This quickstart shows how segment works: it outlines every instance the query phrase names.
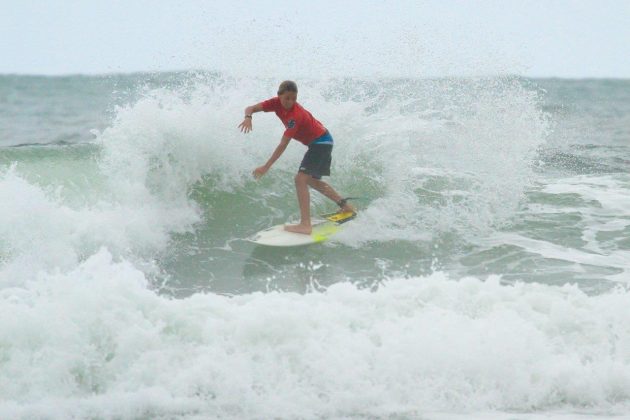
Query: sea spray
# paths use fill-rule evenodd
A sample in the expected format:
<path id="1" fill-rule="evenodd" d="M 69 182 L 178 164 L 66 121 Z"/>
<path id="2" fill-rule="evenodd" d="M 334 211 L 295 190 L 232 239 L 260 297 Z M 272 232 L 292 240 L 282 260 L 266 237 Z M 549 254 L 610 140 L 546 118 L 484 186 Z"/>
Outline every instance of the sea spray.
<path id="1" fill-rule="evenodd" d="M 300 102 L 321 119 L 336 139 L 331 183 L 349 195 L 368 194 L 363 220 L 355 224 L 354 241 L 382 239 L 414 240 L 426 237 L 426 231 L 437 229 L 464 234 L 472 229 L 484 231 L 510 221 L 533 175 L 531 165 L 538 147 L 544 142 L 547 132 L 546 115 L 540 111 L 537 92 L 525 89 L 516 78 L 489 78 L 485 79 L 385 80 L 379 82 L 349 79 L 322 81 L 305 81 L 300 84 Z M 242 81 L 212 75 L 175 90 L 159 89 L 150 91 L 138 102 L 119 109 L 113 125 L 97 138 L 103 146 L 102 166 L 117 193 L 135 198 L 156 194 L 159 200 L 180 206 L 190 206 L 185 194 L 206 176 L 213 180 L 208 188 L 248 190 L 255 186 L 250 180 L 251 170 L 266 160 L 282 133 L 273 116 L 258 113 L 254 119 L 254 131 L 245 137 L 235 129 L 243 107 L 274 95 L 268 80 L 259 82 L 269 90 L 251 86 L 251 94 L 242 88 Z M 268 176 L 274 180 L 293 172 L 303 150 L 293 144 Z M 292 183 L 286 183 L 281 191 L 274 191 L 291 198 Z M 258 195 L 265 197 L 267 187 L 263 183 Z"/>

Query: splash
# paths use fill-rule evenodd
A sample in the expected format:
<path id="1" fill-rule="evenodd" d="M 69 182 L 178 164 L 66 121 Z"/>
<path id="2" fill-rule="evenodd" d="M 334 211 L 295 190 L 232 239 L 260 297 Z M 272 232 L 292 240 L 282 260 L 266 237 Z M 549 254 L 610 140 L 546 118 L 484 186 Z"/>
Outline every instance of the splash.
<path id="1" fill-rule="evenodd" d="M 540 110 L 538 93 L 525 87 L 516 78 L 490 78 L 486 79 L 386 80 L 305 80 L 300 83 L 300 101 L 324 123 L 336 139 L 331 183 L 348 195 L 366 195 L 368 199 L 361 217 L 347 236 L 359 242 L 370 240 L 417 240 L 427 237 L 427 232 L 456 232 L 461 235 L 488 230 L 509 222 L 533 177 L 531 163 L 539 146 L 545 141 L 548 128 L 545 114 Z M 272 115 L 255 115 L 255 131 L 246 138 L 235 129 L 244 107 L 271 96 L 275 85 L 267 80 L 242 80 L 202 75 L 183 88 L 153 90 L 135 104 L 120 108 L 113 125 L 98 138 L 103 148 L 102 167 L 115 185 L 114 190 L 129 197 L 155 197 L 181 207 L 191 205 L 185 194 L 200 181 L 212 179 L 206 188 L 264 197 L 270 195 L 260 185 L 251 182 L 250 171 L 265 161 L 281 134 L 280 126 Z M 291 178 L 303 150 L 294 144 L 276 165 L 272 176 L 274 193 L 285 196 L 287 204 L 294 207 Z M 203 206 L 212 206 L 219 203 L 197 203 Z"/>

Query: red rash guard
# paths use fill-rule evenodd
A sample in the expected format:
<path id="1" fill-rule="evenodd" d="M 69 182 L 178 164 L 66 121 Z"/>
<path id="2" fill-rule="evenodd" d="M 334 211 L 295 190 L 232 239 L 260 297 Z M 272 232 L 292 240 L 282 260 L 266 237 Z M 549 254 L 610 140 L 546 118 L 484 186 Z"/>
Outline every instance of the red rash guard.
<path id="1" fill-rule="evenodd" d="M 262 108 L 264 112 L 269 112 L 274 111 L 286 127 L 284 136 L 295 139 L 308 146 L 314 140 L 320 137 L 326 133 L 326 128 L 306 110 L 296 102 L 290 110 L 283 109 L 279 97 L 275 97 L 262 102 Z"/>

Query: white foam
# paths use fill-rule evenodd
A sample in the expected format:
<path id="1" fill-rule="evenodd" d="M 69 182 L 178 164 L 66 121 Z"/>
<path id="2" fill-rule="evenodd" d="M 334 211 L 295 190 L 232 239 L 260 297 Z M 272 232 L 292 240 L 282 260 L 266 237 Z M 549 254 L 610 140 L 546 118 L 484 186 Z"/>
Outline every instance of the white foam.
<path id="1" fill-rule="evenodd" d="M 630 225 L 630 181 L 625 173 L 612 175 L 583 175 L 565 178 L 550 179 L 539 189 L 543 192 L 556 195 L 565 194 L 576 195 L 580 201 L 568 205 L 563 202 L 530 205 L 524 210 L 525 214 L 533 212 L 538 219 L 548 215 L 573 215 L 567 222 L 569 227 L 578 231 L 585 244 L 577 246 L 567 246 L 563 244 L 554 243 L 554 239 L 528 238 L 525 232 L 496 232 L 484 238 L 477 239 L 476 243 L 488 246 L 496 246 L 506 244 L 517 246 L 528 252 L 549 259 L 561 260 L 579 264 L 603 267 L 607 269 L 612 268 L 622 270 L 617 274 L 604 276 L 610 280 L 618 282 L 628 282 L 630 269 L 630 251 L 618 246 L 615 239 L 622 240 L 627 237 L 625 231 Z M 600 232 L 612 234 L 613 240 L 604 240 L 599 237 Z"/>
<path id="2" fill-rule="evenodd" d="M 143 273 L 124 261 L 117 262 L 103 249 L 73 270 L 51 274 L 41 273 L 37 281 L 22 288 L 4 289 L 0 294 L 1 387 L 0 418 L 155 417 L 296 418 L 405 415 L 418 416 L 428 412 L 470 413 L 491 411 L 572 410 L 619 413 L 630 408 L 630 330 L 629 291 L 619 290 L 598 296 L 587 296 L 575 286 L 554 287 L 535 284 L 502 285 L 495 276 L 484 282 L 470 277 L 453 282 L 440 272 L 425 278 L 391 279 L 375 291 L 360 290 L 347 283 L 336 284 L 323 293 L 256 293 L 231 297 L 200 293 L 181 300 L 164 298 L 149 290 Z"/>
<path id="3" fill-rule="evenodd" d="M 497 246 L 507 244 L 517 246 L 531 253 L 539 255 L 545 258 L 562 260 L 580 264 L 584 264 L 610 268 L 620 268 L 625 271 L 630 270 L 630 252 L 624 250 L 610 251 L 603 254 L 599 253 L 584 251 L 564 246 L 558 245 L 548 241 L 529 238 L 515 233 L 497 233 L 480 241 L 480 243 Z M 624 276 L 626 281 L 630 280 L 628 276 Z"/>
<path id="4" fill-rule="evenodd" d="M 71 269 L 102 246 L 106 246 L 117 255 L 124 255 L 137 261 L 165 249 L 168 244 L 172 232 L 184 231 L 199 219 L 195 207 L 185 203 L 181 207 L 147 196 L 125 201 L 105 197 L 97 202 L 71 206 L 60 198 L 60 190 L 41 187 L 24 179 L 15 165 L 0 175 L 0 252 L 3 258 L 0 268 L 0 286 L 17 285 L 32 281 L 40 270 Z"/>
<path id="5" fill-rule="evenodd" d="M 624 215 L 630 215 L 628 211 L 630 207 L 630 177 L 626 174 L 616 174 L 612 175 L 583 175 L 555 180 L 544 187 L 542 191 L 553 194 L 578 194 L 585 200 L 596 200 L 602 207 L 598 209 L 596 206 L 589 207 L 598 214 L 607 214 L 615 216 Z"/>

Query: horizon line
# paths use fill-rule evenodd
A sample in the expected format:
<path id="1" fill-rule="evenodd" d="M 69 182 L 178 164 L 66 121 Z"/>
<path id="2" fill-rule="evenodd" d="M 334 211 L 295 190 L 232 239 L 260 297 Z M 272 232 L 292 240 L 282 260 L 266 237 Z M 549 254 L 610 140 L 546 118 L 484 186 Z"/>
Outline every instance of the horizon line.
<path id="1" fill-rule="evenodd" d="M 223 72 L 219 70 L 201 69 L 173 69 L 171 70 L 143 70 L 100 72 L 79 72 L 57 73 L 4 72 L 0 71 L 0 77 L 31 77 L 54 78 L 81 77 L 92 77 L 96 78 L 101 77 L 144 75 L 158 74 L 209 73 L 221 74 Z M 385 76 L 381 75 L 377 76 L 380 79 L 408 79 L 412 78 L 429 79 L 454 78 L 473 78 L 496 77 L 513 77 L 529 79 L 549 79 L 572 80 L 630 80 L 630 76 L 625 77 L 621 76 L 568 76 L 546 75 L 532 75 L 512 73 L 498 73 L 494 74 L 479 74 L 457 75 L 434 75 L 417 77 L 409 76 Z M 347 77 L 354 78 L 366 78 L 366 75 L 347 75 L 343 76 L 336 75 L 328 77 L 331 79 Z M 311 79 L 314 77 L 304 76 L 300 77 L 304 79 Z M 255 77 L 261 78 L 260 76 L 251 76 Z"/>

